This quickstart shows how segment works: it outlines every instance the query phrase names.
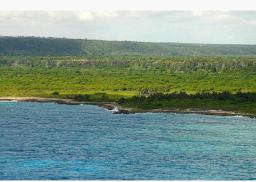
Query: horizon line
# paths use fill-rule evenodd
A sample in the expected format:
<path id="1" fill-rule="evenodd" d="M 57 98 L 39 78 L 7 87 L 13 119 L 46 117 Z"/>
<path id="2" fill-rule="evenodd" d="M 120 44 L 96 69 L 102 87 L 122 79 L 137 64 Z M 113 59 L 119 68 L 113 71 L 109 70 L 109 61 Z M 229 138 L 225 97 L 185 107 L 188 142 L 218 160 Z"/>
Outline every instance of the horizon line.
<path id="1" fill-rule="evenodd" d="M 8 37 L 9 38 L 33 38 L 50 39 L 61 39 L 76 40 L 99 41 L 116 42 L 128 42 L 145 43 L 162 44 L 189 44 L 206 45 L 241 45 L 256 46 L 256 43 L 252 44 L 234 43 L 210 43 L 192 42 L 173 42 L 151 41 L 147 41 L 129 40 L 108 40 L 104 39 L 84 38 L 64 37 L 54 36 L 50 36 L 26 35 L 19 35 L 15 36 L 11 35 L 0 35 L 0 38 Z"/>

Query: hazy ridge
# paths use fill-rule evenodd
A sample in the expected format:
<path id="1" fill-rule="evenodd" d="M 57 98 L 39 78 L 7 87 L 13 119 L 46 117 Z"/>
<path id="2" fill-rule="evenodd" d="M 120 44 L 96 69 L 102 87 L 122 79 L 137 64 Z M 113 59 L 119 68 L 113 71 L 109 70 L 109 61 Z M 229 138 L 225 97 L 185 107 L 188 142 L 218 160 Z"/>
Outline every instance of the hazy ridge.
<path id="1" fill-rule="evenodd" d="M 24 37 L 10 37 L 2 36 L 0 39 L 0 55 L 43 55 L 41 56 L 50 55 L 54 56 L 73 55 L 148 55 L 171 56 L 191 56 L 193 55 L 204 56 L 252 56 L 256 55 L 256 45 L 247 45 L 219 44 L 198 44 L 176 43 L 155 43 L 145 42 L 123 41 L 113 41 L 77 39 L 55 38 Z"/>

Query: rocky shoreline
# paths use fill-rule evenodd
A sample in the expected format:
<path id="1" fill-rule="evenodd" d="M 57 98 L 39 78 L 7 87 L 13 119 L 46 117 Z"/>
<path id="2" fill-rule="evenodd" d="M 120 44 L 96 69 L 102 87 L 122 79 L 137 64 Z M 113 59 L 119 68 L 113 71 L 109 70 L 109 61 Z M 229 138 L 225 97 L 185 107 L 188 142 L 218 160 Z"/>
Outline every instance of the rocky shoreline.
<path id="1" fill-rule="evenodd" d="M 255 115 L 249 114 L 239 113 L 231 111 L 215 110 L 204 110 L 191 108 L 183 109 L 174 108 L 166 109 L 159 109 L 139 110 L 135 110 L 131 108 L 123 108 L 119 106 L 118 106 L 116 102 L 93 102 L 77 101 L 70 99 L 51 98 L 31 97 L 0 97 L 0 101 L 7 101 L 28 102 L 43 102 L 41 103 L 49 102 L 53 102 L 57 104 L 79 105 L 81 104 L 96 105 L 104 108 L 110 111 L 114 114 L 124 114 L 141 113 L 145 112 L 162 113 L 173 113 L 194 114 L 214 115 L 227 116 L 239 116 L 256 117 Z"/>

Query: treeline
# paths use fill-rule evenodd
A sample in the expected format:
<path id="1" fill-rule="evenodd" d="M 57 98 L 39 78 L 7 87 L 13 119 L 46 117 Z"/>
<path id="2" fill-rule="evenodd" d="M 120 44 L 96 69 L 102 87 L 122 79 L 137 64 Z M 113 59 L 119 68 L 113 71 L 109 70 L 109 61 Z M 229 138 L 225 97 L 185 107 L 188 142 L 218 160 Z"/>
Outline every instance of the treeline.
<path id="1" fill-rule="evenodd" d="M 241 92 L 233 93 L 225 91 L 223 92 L 213 92 L 211 93 L 207 92 L 192 94 L 188 94 L 185 92 L 164 93 L 156 93 L 148 95 L 138 95 L 128 98 L 122 98 L 117 101 L 118 103 L 122 105 L 128 102 L 131 103 L 142 103 L 147 102 L 162 101 L 166 101 L 174 99 L 192 99 L 207 100 L 226 101 L 245 102 L 249 102 L 251 103 L 256 102 L 256 93 L 243 93 Z M 94 94 L 80 94 L 66 95 L 66 98 L 73 99 L 77 101 L 114 101 L 116 100 L 110 97 L 109 97 L 107 93 L 103 92 L 98 92 Z M 54 91 L 53 95 L 59 95 L 59 93 Z"/>
<path id="2" fill-rule="evenodd" d="M 156 93 L 148 95 L 146 95 L 134 96 L 128 99 L 123 98 L 118 101 L 119 104 L 132 103 L 142 103 L 146 101 L 148 102 L 159 101 L 169 100 L 176 99 L 192 99 L 211 100 L 224 101 L 226 100 L 238 102 L 252 102 L 250 103 L 256 102 L 256 93 L 243 93 L 241 92 L 233 93 L 225 91 L 223 92 L 218 92 L 220 93 L 215 92 L 209 93 L 210 92 L 192 94 L 188 94 L 184 92 L 174 93 L 165 94 L 161 93 Z"/>
<path id="3" fill-rule="evenodd" d="M 0 66 L 22 67 L 23 66 L 29 67 L 58 68 L 69 68 L 73 67 L 86 68 L 114 68 L 137 69 L 151 70 L 170 71 L 174 72 L 178 71 L 182 71 L 186 72 L 203 70 L 213 72 L 232 71 L 246 69 L 256 70 L 256 57 L 223 57 L 225 56 L 211 57 L 196 56 L 190 57 L 171 57 L 129 56 L 102 56 L 80 57 L 49 57 L 8 56 L 0 56 Z"/>
<path id="4" fill-rule="evenodd" d="M 147 55 L 170 56 L 217 56 L 215 55 L 224 56 L 241 56 L 256 55 L 256 45 L 233 45 L 225 44 L 227 45 L 219 44 L 196 44 L 174 43 L 155 43 L 145 42 L 123 41 L 112 41 L 77 39 L 52 38 L 24 37 L 0 37 L 0 55 L 24 55 L 45 56 L 49 55 L 54 56 L 73 55 L 109 55 Z"/>
<path id="5" fill-rule="evenodd" d="M 29 37 L 0 37 L 0 55 L 69 55 L 84 54 L 84 50 L 82 49 L 81 42 L 77 40 L 67 39 L 44 38 Z"/>

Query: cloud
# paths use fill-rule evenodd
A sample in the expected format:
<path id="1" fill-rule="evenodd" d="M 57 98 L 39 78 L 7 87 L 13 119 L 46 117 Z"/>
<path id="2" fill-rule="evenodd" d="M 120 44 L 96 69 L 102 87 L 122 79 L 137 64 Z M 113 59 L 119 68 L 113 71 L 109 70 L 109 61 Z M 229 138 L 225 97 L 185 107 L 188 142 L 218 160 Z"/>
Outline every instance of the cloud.
<path id="1" fill-rule="evenodd" d="M 13 36 L 20 35 L 46 36 L 63 37 L 96 39 L 119 40 L 153 41 L 156 42 L 190 42 L 213 43 L 256 43 L 256 35 L 255 31 L 256 25 L 256 11 L 0 11 L 0 35 L 9 35 Z"/>
<path id="2" fill-rule="evenodd" d="M 111 18 L 116 17 L 120 14 L 118 12 L 102 11 L 92 12 L 94 11 L 76 11 L 78 12 L 72 11 L 0 11 L 0 21 L 18 21 L 22 20 L 35 21 L 41 20 L 50 21 L 63 21 L 67 20 L 72 21 L 90 21 L 101 18 Z"/>
<path id="3" fill-rule="evenodd" d="M 205 19 L 217 21 L 220 20 L 220 21 L 223 20 L 233 19 L 236 17 L 234 16 L 228 11 L 192 11 L 192 15 L 195 17 L 203 18 Z"/>
<path id="4" fill-rule="evenodd" d="M 114 12 L 99 11 L 95 12 L 87 11 L 83 11 L 81 12 L 77 12 L 76 14 L 78 19 L 82 21 L 88 21 L 93 20 L 99 18 L 110 18 L 117 17 L 118 15 L 118 13 Z"/>
<path id="5" fill-rule="evenodd" d="M 206 20 L 211 21 L 220 22 L 224 22 L 231 23 L 239 25 L 240 24 L 252 26 L 255 26 L 256 24 L 256 11 L 193 11 L 191 12 L 192 16 L 193 16 L 197 18 Z"/>
<path id="6" fill-rule="evenodd" d="M 195 16 L 199 16 L 200 18 L 203 14 L 203 11 L 192 11 L 192 15 Z"/>

